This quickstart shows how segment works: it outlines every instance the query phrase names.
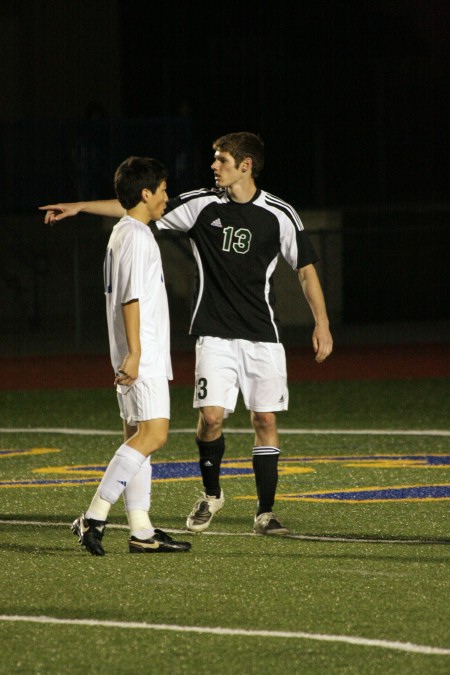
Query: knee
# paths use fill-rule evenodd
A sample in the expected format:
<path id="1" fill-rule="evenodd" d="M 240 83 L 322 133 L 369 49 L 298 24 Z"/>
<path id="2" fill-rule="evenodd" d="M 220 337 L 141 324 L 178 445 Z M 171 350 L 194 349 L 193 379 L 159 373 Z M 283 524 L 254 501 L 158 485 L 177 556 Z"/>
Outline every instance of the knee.
<path id="1" fill-rule="evenodd" d="M 214 408 L 204 408 L 200 410 L 199 417 L 199 428 L 203 433 L 208 435 L 212 434 L 216 434 L 221 431 L 223 415 L 222 412 Z"/>
<path id="2" fill-rule="evenodd" d="M 168 439 L 168 430 L 164 429 L 147 429 L 144 425 L 140 425 L 137 435 L 139 445 L 145 450 L 145 454 L 151 454 L 165 446 Z"/>
<path id="3" fill-rule="evenodd" d="M 167 433 L 163 433 L 165 434 L 161 434 L 155 438 L 155 446 L 156 444 L 155 450 L 159 450 L 165 446 L 167 442 L 167 437 L 168 437 Z"/>
<path id="4" fill-rule="evenodd" d="M 165 446 L 167 442 L 168 438 L 168 433 L 166 432 L 161 431 L 153 436 L 154 451 L 158 450 Z"/>
<path id="5" fill-rule="evenodd" d="M 269 412 L 252 412 L 252 422 L 255 429 L 256 430 L 272 431 L 276 429 L 276 417 L 275 413 Z"/>

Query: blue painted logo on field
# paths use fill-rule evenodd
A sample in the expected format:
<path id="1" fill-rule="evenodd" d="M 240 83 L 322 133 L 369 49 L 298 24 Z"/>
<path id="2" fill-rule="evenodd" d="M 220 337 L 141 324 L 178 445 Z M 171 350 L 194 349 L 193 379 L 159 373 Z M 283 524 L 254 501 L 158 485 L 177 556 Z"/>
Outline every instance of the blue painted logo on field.
<path id="1" fill-rule="evenodd" d="M 445 484 L 404 486 L 378 487 L 363 488 L 334 491 L 292 493 L 277 495 L 277 500 L 288 501 L 309 501 L 353 503 L 393 502 L 398 501 L 425 501 L 450 500 L 450 483 Z"/>
<path id="2" fill-rule="evenodd" d="M 323 465 L 334 465 L 341 470 L 350 469 L 379 469 L 402 471 L 407 470 L 426 470 L 429 479 L 429 472 L 433 471 L 433 479 L 437 478 L 435 470 L 450 470 L 450 454 L 415 454 L 405 455 L 380 454 L 374 455 L 280 457 L 279 469 L 280 479 L 292 477 L 296 474 L 319 473 Z M 382 485 L 320 490 L 302 490 L 277 493 L 277 500 L 345 503 L 349 504 L 381 502 L 450 500 L 450 483 L 446 481 L 422 480 L 414 484 L 400 485 Z M 40 477 L 0 481 L 0 488 L 26 488 L 87 485 L 98 485 L 107 465 L 84 464 L 67 466 L 48 466 L 32 470 Z M 152 462 L 153 482 L 200 481 L 201 477 L 197 459 L 188 461 Z M 236 458 L 223 460 L 221 474 L 224 479 L 253 477 L 252 458 Z M 35 448 L 31 449 L 0 450 L 0 458 L 22 455 L 53 453 L 59 450 L 48 448 Z M 254 499 L 254 493 L 238 499 Z M 338 481 L 342 485 L 342 475 Z"/>

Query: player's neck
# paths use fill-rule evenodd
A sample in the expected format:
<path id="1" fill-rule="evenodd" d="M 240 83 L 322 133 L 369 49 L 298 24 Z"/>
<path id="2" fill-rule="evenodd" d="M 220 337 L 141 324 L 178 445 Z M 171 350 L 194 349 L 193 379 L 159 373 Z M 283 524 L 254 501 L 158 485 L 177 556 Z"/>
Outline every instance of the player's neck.
<path id="1" fill-rule="evenodd" d="M 132 218 L 141 222 L 148 226 L 150 220 L 148 212 L 140 203 L 138 206 L 132 208 L 127 210 L 126 214 Z"/>
<path id="2" fill-rule="evenodd" d="M 240 182 L 232 185 L 227 188 L 228 195 L 232 201 L 240 203 L 246 203 L 251 201 L 256 194 L 257 188 L 253 180 L 244 183 Z"/>

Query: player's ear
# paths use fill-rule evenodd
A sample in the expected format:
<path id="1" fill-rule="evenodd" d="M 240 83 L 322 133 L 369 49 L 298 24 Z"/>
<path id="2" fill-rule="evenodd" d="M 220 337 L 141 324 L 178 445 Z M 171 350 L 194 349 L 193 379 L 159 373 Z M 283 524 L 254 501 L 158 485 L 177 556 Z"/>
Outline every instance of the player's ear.
<path id="1" fill-rule="evenodd" d="M 148 188 L 144 188 L 141 192 L 141 198 L 144 203 L 148 203 L 149 199 L 152 197 L 152 193 Z"/>
<path id="2" fill-rule="evenodd" d="M 246 157 L 241 163 L 241 165 L 240 167 L 242 172 L 244 173 L 252 170 L 252 160 L 250 157 Z"/>

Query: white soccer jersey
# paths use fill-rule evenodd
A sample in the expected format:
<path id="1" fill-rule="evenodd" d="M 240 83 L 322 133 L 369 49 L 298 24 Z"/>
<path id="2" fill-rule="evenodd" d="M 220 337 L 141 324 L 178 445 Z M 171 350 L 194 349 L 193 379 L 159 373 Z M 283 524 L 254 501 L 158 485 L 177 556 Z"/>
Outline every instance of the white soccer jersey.
<path id="1" fill-rule="evenodd" d="M 258 190 L 250 203 L 238 203 L 231 200 L 225 189 L 202 189 L 189 192 L 169 201 L 163 216 L 157 223 L 158 228 L 182 231 L 189 236 L 197 266 L 197 275 L 190 333 L 195 335 L 278 343 L 280 338 L 273 283 L 273 276 L 280 254 L 294 270 L 317 261 L 317 257 L 298 215 L 291 205 L 264 191 Z"/>
<path id="2" fill-rule="evenodd" d="M 158 377 L 173 378 L 170 354 L 170 327 L 167 296 L 159 247 L 149 227 L 143 223 L 126 215 L 114 226 L 109 240 L 104 263 L 104 274 L 107 318 L 112 368 L 117 371 L 128 352 L 121 305 L 135 299 L 139 299 L 141 356 L 137 381 Z"/>

